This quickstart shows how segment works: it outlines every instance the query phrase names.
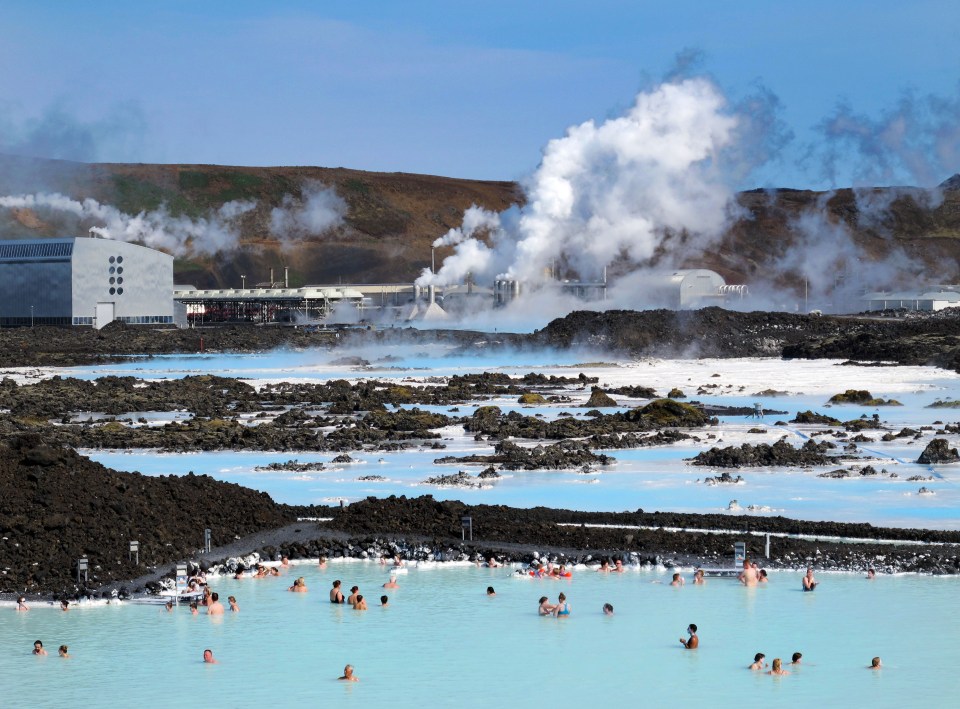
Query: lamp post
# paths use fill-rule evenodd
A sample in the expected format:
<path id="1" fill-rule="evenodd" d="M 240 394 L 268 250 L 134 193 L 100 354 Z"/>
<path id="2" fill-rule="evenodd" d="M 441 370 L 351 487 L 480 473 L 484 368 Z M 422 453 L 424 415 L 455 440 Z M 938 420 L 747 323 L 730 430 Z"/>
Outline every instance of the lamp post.
<path id="1" fill-rule="evenodd" d="M 31 328 L 34 327 L 34 306 L 32 305 L 30 306 L 31 318 Z"/>
<path id="2" fill-rule="evenodd" d="M 245 290 L 245 281 L 246 277 L 245 275 L 241 275 L 242 283 L 242 289 Z"/>

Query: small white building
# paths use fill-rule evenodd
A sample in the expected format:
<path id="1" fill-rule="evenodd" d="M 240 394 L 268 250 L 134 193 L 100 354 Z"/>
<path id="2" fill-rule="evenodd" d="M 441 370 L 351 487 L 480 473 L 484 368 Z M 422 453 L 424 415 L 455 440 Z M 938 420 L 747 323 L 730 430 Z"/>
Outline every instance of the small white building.
<path id="1" fill-rule="evenodd" d="M 891 309 L 902 309 L 918 311 L 939 311 L 947 308 L 960 307 L 960 286 L 939 286 L 936 290 L 916 291 L 882 291 L 866 293 L 863 298 L 866 310 L 875 311 Z"/>

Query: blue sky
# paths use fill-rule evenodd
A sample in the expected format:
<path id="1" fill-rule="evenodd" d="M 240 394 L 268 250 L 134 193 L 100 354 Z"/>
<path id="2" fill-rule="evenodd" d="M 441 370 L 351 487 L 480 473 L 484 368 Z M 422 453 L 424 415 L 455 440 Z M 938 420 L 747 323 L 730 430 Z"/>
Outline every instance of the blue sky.
<path id="1" fill-rule="evenodd" d="M 318 2 L 25 2 L 6 0 L 0 7 L 0 146 L 55 157 L 120 161 L 322 166 L 427 173 L 482 179 L 519 179 L 536 168 L 542 147 L 572 124 L 614 116 L 630 105 L 637 91 L 657 84 L 684 50 L 699 52 L 698 70 L 713 77 L 733 104 L 763 86 L 779 100 L 781 125 L 792 136 L 766 166 L 740 179 L 739 187 L 769 186 L 822 187 L 855 183 L 865 177 L 864 151 L 834 154 L 833 175 L 824 174 L 820 124 L 842 104 L 874 130 L 911 94 L 917 105 L 942 113 L 933 124 L 941 129 L 960 114 L 960 4 L 954 0 L 887 1 L 725 2 L 524 1 L 436 2 L 422 0 Z M 916 183 L 960 171 L 951 153 L 921 175 L 895 164 L 883 180 Z"/>

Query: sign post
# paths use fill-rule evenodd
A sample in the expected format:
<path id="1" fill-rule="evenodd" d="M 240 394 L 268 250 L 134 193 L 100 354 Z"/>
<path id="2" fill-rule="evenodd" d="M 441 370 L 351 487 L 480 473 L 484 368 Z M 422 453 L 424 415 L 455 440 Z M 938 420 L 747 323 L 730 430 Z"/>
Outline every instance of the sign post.
<path id="1" fill-rule="evenodd" d="M 473 541 L 472 527 L 472 516 L 464 516 L 461 521 L 462 531 L 462 539 L 465 541 L 469 535 L 469 541 Z"/>
<path id="2" fill-rule="evenodd" d="M 82 557 L 78 560 L 77 567 L 77 582 L 80 583 L 81 572 L 83 572 L 83 581 L 86 585 L 88 578 L 88 561 L 87 557 Z"/>
<path id="3" fill-rule="evenodd" d="M 136 559 L 135 564 L 139 567 L 139 541 L 129 541 L 129 558 L 131 561 L 135 557 Z"/>

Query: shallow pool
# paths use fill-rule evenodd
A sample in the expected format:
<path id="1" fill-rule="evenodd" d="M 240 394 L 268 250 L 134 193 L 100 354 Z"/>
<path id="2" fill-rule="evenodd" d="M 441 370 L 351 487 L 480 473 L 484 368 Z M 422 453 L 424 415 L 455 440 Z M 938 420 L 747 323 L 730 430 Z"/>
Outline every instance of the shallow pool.
<path id="1" fill-rule="evenodd" d="M 414 568 L 399 576 L 400 589 L 383 591 L 386 571 L 374 562 L 333 562 L 326 571 L 307 564 L 292 568 L 283 578 L 212 581 L 220 596 L 237 595 L 242 611 L 216 618 L 140 605 L 79 607 L 67 613 L 37 606 L 27 614 L 0 607 L 0 677 L 4 678 L 4 707 L 58 707 L 81 702 L 99 705 L 155 707 L 186 704 L 247 707 L 264 705 L 390 707 L 507 707 L 533 702 L 561 706 L 702 703 L 711 706 L 856 706 L 893 707 L 945 704 L 960 689 L 951 620 L 960 579 L 908 576 L 880 577 L 873 581 L 849 574 L 825 574 L 816 593 L 800 593 L 800 574 L 774 571 L 769 586 L 746 590 L 734 581 L 710 579 L 705 586 L 670 587 L 667 569 L 601 575 L 580 568 L 569 581 L 514 580 L 509 569 L 439 566 Z M 789 676 L 776 678 L 745 669 L 757 651 L 787 660 L 795 650 L 803 653 L 802 665 Z M 357 584 L 371 604 L 366 613 L 328 603 L 328 588 L 339 577 L 346 587 Z M 562 590 L 569 598 L 573 615 L 564 620 L 536 616 L 539 596 L 555 598 Z M 682 650 L 678 641 L 691 621 L 700 627 L 701 647 L 695 651 Z M 350 685 L 336 681 L 346 663 L 353 664 L 362 682 Z M 285 590 L 296 575 L 306 576 L 309 593 L 296 595 Z M 46 658 L 31 657 L 32 642 L 39 637 L 52 654 Z M 199 660 L 204 648 L 211 647 L 221 664 L 209 667 Z M 874 655 L 883 657 L 883 671 L 864 669 Z M 58 645 L 69 644 L 72 660 L 55 656 Z M 613 603 L 615 616 L 602 616 L 602 603 Z M 389 608 L 378 607 L 381 593 L 390 594 Z M 489 584 L 496 588 L 496 597 L 485 596 Z"/>

